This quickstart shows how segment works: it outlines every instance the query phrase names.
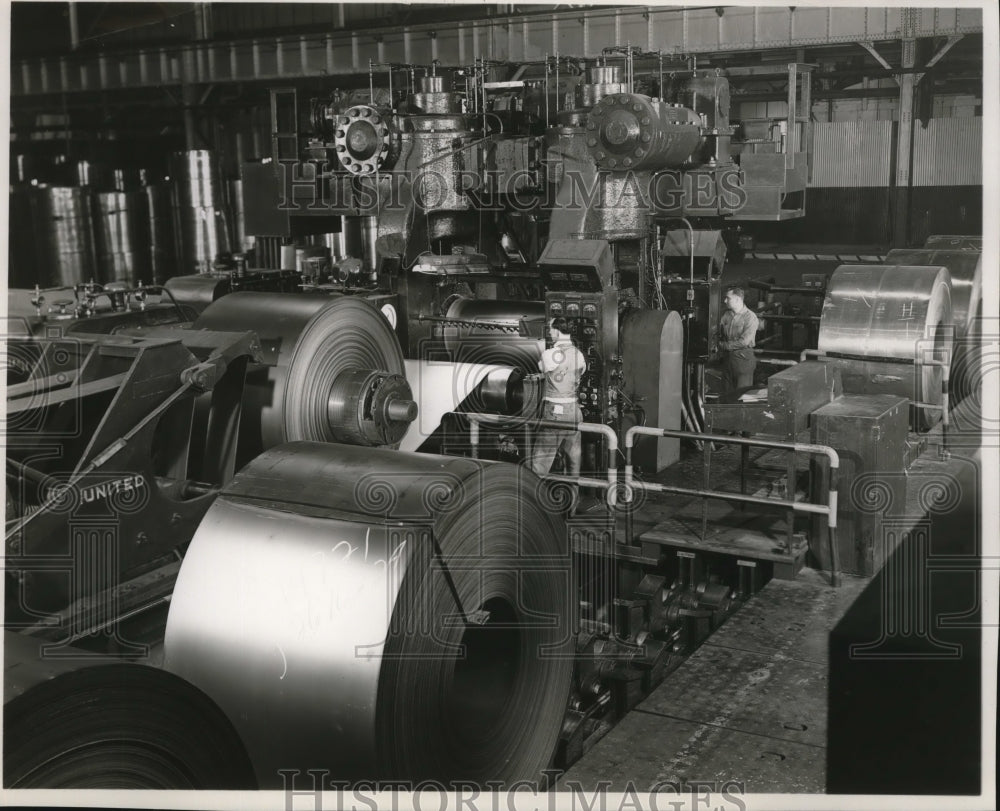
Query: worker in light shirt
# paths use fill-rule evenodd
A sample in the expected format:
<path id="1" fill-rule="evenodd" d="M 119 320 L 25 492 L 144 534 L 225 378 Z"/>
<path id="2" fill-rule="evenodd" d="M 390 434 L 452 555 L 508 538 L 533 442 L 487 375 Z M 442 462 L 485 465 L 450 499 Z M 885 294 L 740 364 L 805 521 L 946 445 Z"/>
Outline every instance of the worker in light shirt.
<path id="1" fill-rule="evenodd" d="M 720 336 L 719 347 L 723 354 L 723 364 L 724 384 L 727 391 L 735 389 L 751 387 L 756 363 L 754 349 L 759 322 L 755 313 L 747 307 L 744 301 L 744 290 L 736 285 L 726 289 L 725 304 L 727 309 L 720 319 Z"/>
<path id="2" fill-rule="evenodd" d="M 587 367 L 584 355 L 573 343 L 566 320 L 561 317 L 552 318 L 548 326 L 548 338 L 552 345 L 543 352 L 539 365 L 544 378 L 542 419 L 571 423 L 574 427 L 567 430 L 547 428 L 540 429 L 536 435 L 530 462 L 531 469 L 538 475 L 548 473 L 557 454 L 561 451 L 566 459 L 566 474 L 575 477 L 580 475 L 582 452 L 581 436 L 574 426 L 583 420 L 577 397 L 579 383 Z M 574 504 L 578 488 L 574 487 Z"/>

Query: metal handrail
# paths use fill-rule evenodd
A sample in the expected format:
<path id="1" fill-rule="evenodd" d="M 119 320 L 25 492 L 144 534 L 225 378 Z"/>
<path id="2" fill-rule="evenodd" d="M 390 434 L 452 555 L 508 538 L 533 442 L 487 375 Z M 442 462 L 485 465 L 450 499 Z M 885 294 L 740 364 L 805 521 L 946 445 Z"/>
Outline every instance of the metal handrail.
<path id="1" fill-rule="evenodd" d="M 838 587 L 840 580 L 840 565 L 836 531 L 838 502 L 837 475 L 839 468 L 839 455 L 833 448 L 822 445 L 758 439 L 637 426 L 626 431 L 625 440 L 624 496 L 626 505 L 630 504 L 633 488 L 649 491 L 743 503 L 762 504 L 804 513 L 827 515 L 831 555 L 831 584 Z M 643 436 L 697 439 L 703 442 L 767 448 L 827 456 L 830 464 L 830 476 L 826 504 L 817 504 L 784 499 L 774 499 L 700 488 L 688 488 L 637 481 L 634 477 L 632 454 L 636 436 Z M 626 510 L 627 536 L 631 537 L 631 510 Z"/>
<path id="2" fill-rule="evenodd" d="M 617 435 L 611 427 L 603 424 L 583 422 L 575 423 L 537 418 L 516 417 L 522 426 L 537 428 L 547 428 L 565 431 L 572 430 L 604 436 L 608 443 L 608 458 L 607 481 L 582 476 L 574 477 L 562 476 L 554 474 L 538 474 L 543 478 L 573 483 L 582 486 L 606 489 L 606 503 L 613 508 L 617 502 L 617 485 L 618 481 L 617 458 L 619 444 Z M 478 459 L 480 425 L 507 426 L 514 417 L 481 413 L 449 412 L 455 415 L 470 420 L 470 442 L 472 457 Z"/>

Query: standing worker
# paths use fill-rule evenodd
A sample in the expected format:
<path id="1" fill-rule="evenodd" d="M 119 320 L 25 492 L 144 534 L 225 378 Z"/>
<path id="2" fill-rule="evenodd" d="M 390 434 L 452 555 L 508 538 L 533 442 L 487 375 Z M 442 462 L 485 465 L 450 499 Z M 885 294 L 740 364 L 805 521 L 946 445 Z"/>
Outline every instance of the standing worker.
<path id="1" fill-rule="evenodd" d="M 744 289 L 738 286 L 731 286 L 726 289 L 725 303 L 727 310 L 720 319 L 720 338 L 719 347 L 724 353 L 723 363 L 724 383 L 727 392 L 735 389 L 752 387 L 753 383 L 753 375 L 756 363 L 754 349 L 759 322 L 755 313 L 747 307 L 744 301 Z"/>
<path id="2" fill-rule="evenodd" d="M 561 317 L 554 317 L 548 325 L 548 337 L 552 346 L 544 351 L 538 365 L 544 376 L 543 404 L 542 419 L 578 424 L 582 419 L 577 393 L 580 380 L 587 368 L 584 354 L 573 344 L 566 320 Z M 578 478 L 581 469 L 582 443 L 580 433 L 575 428 L 566 430 L 542 427 L 536 435 L 530 462 L 531 469 L 538 475 L 549 473 L 557 452 L 562 451 L 566 458 L 566 474 Z M 575 506 L 577 489 L 573 485 L 573 502 Z"/>

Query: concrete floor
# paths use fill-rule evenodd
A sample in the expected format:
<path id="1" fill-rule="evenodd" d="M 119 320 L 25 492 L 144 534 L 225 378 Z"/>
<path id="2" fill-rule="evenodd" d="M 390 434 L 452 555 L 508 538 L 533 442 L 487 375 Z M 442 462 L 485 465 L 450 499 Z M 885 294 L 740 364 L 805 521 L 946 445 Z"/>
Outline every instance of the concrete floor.
<path id="1" fill-rule="evenodd" d="M 772 579 L 560 779 L 561 791 L 577 786 L 592 793 L 600 784 L 610 784 L 610 791 L 651 791 L 658 783 L 739 782 L 744 793 L 823 793 L 826 789 L 829 634 L 871 579 L 844 574 L 840 588 L 831 588 L 826 574 L 806 567 L 794 581 Z M 970 514 L 978 513 L 981 493 L 978 475 L 978 399 L 970 396 L 952 411 L 952 432 L 945 442 L 940 424 L 926 434 L 926 447 L 907 472 L 906 522 L 911 525 L 937 515 L 937 502 L 928 503 L 927 483 L 955 481 L 959 487 L 955 497 Z M 680 462 L 655 478 L 662 481 L 698 479 L 701 455 L 688 450 Z M 711 486 L 734 489 L 735 453 L 728 448 L 715 456 L 719 463 Z M 637 532 L 685 505 L 675 499 L 645 504 Z M 930 552 L 947 554 L 948 532 L 937 532 Z M 957 505 L 940 504 L 946 513 Z M 951 455 L 940 453 L 946 444 Z"/>
<path id="2" fill-rule="evenodd" d="M 659 782 L 737 781 L 746 793 L 817 793 L 825 790 L 827 707 L 827 635 L 869 580 L 846 575 L 840 588 L 832 589 L 819 573 L 806 569 L 796 581 L 770 581 L 634 710 L 565 774 L 559 785 L 564 790 L 573 782 L 591 791 L 602 781 L 610 781 L 613 791 L 624 791 L 631 784 L 637 792 L 650 791 Z"/>

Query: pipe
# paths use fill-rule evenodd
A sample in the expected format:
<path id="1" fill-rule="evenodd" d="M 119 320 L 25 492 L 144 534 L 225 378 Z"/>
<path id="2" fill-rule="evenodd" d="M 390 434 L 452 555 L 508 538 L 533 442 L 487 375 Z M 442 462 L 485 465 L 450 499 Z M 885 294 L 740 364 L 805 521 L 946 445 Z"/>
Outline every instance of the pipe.
<path id="1" fill-rule="evenodd" d="M 552 474 L 543 474 L 544 478 L 566 481 L 589 487 L 608 487 L 606 499 L 608 506 L 613 508 L 617 503 L 617 489 L 618 478 L 616 462 L 619 445 L 617 435 L 611 427 L 603 424 L 580 422 L 575 425 L 575 429 L 582 433 L 600 434 L 608 441 L 608 459 L 607 482 L 583 477 L 565 477 Z M 470 423 L 470 441 L 473 458 L 478 458 L 479 424 L 506 426 L 510 423 L 512 417 L 500 415 L 480 413 L 466 413 L 450 412 L 456 415 L 468 419 Z M 567 431 L 570 423 L 555 420 L 529 419 L 523 421 L 533 428 L 548 428 Z"/>
<path id="2" fill-rule="evenodd" d="M 830 472 L 826 506 L 803 502 L 771 499 L 702 489 L 681 488 L 635 481 L 633 477 L 632 454 L 636 436 L 642 436 L 689 438 L 689 433 L 674 430 L 635 426 L 627 431 L 625 437 L 625 469 L 624 494 L 627 506 L 631 501 L 631 489 L 636 486 L 646 491 L 661 492 L 745 503 L 752 503 L 785 508 L 793 511 L 825 515 L 828 519 L 829 537 L 831 548 L 831 585 L 836 588 L 840 583 L 840 565 L 836 534 L 838 505 L 837 474 L 839 467 L 839 454 L 829 446 L 707 434 L 695 434 L 702 442 L 719 443 L 792 451 L 826 456 L 829 460 Z M 626 531 L 631 542 L 630 508 L 626 509 Z"/>
<path id="3" fill-rule="evenodd" d="M 77 2 L 68 2 L 68 11 L 70 31 L 71 50 L 78 50 L 80 40 L 77 7 Z"/>

